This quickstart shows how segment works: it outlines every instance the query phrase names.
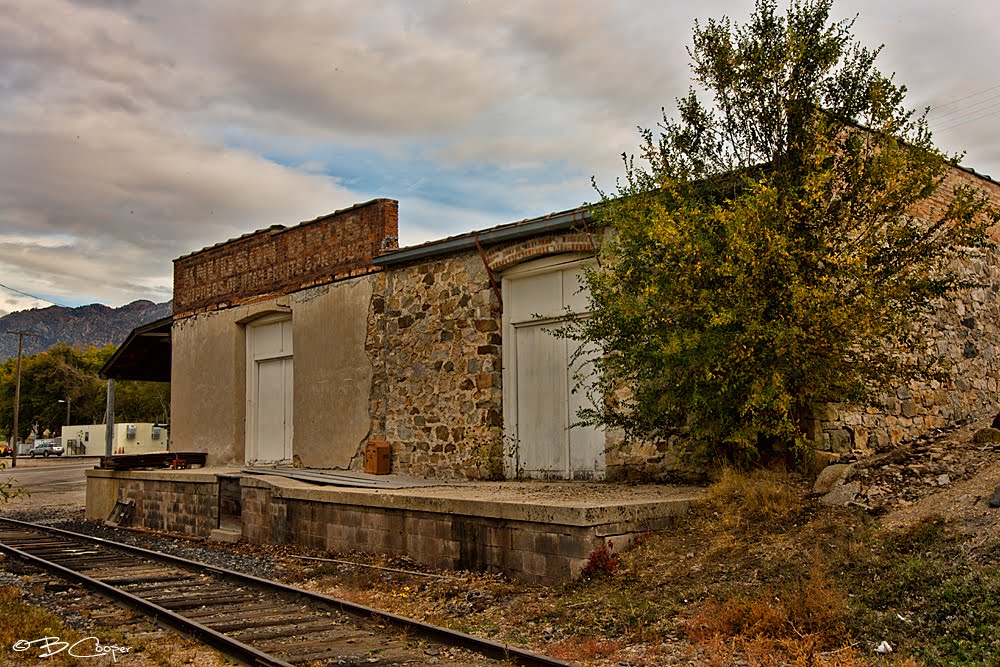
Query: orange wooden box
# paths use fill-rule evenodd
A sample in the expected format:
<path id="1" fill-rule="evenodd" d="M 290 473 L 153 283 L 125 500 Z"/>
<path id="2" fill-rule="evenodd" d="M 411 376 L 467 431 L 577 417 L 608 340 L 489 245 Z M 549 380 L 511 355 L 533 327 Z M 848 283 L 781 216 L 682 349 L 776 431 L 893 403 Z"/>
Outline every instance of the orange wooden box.
<path id="1" fill-rule="evenodd" d="M 364 463 L 364 467 L 365 473 L 371 474 L 382 475 L 389 474 L 391 467 L 391 450 L 389 444 L 384 441 L 370 441 L 365 448 Z"/>

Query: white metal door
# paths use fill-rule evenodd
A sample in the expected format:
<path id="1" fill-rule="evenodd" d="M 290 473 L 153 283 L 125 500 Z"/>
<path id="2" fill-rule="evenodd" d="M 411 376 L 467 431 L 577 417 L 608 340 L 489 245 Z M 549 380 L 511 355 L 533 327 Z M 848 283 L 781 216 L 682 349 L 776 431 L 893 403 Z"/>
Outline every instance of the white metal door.
<path id="1" fill-rule="evenodd" d="M 293 388 L 292 328 L 291 319 L 277 321 L 265 320 L 247 327 L 248 379 L 247 404 L 247 444 L 246 459 L 248 463 L 272 463 L 292 460 Z"/>
<path id="2" fill-rule="evenodd" d="M 585 360 L 572 361 L 577 343 L 554 335 L 553 330 L 558 329 L 568 316 L 586 316 L 586 294 L 583 290 L 582 272 L 586 262 L 575 258 L 550 258 L 518 267 L 504 276 L 505 325 L 504 386 L 505 438 L 509 445 L 508 472 L 526 477 L 595 479 L 603 477 L 605 436 L 602 430 L 586 426 L 574 426 L 579 408 L 589 403 L 586 383 L 578 387 L 577 371 L 593 370 Z"/>

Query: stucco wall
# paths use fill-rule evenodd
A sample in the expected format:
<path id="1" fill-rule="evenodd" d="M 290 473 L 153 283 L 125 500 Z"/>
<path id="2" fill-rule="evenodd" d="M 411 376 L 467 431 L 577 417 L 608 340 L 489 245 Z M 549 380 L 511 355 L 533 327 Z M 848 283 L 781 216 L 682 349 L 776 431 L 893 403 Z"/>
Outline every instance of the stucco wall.
<path id="1" fill-rule="evenodd" d="M 347 467 L 364 442 L 369 429 L 368 400 L 371 389 L 372 368 L 365 353 L 366 317 L 371 299 L 373 276 L 364 276 L 257 303 L 198 315 L 176 321 L 173 328 L 174 346 L 172 393 L 172 446 L 177 451 L 208 451 L 210 465 L 245 461 L 246 373 L 246 323 L 266 314 L 287 313 L 291 316 L 293 332 L 293 388 L 294 397 L 293 456 L 306 467 Z"/>
<path id="2" fill-rule="evenodd" d="M 245 385 L 246 347 L 244 329 L 235 322 L 247 313 L 245 307 L 196 315 L 175 321 L 172 328 L 171 413 L 171 445 L 173 450 L 208 452 L 208 465 L 243 461 L 245 402 L 244 389 Z"/>
<path id="3" fill-rule="evenodd" d="M 372 381 L 372 365 L 365 351 L 366 321 L 375 280 L 372 275 L 299 292 L 291 296 L 294 348 L 293 365 L 295 410 L 294 415 L 293 451 L 304 467 L 347 468 L 366 440 L 370 425 L 368 410 Z"/>

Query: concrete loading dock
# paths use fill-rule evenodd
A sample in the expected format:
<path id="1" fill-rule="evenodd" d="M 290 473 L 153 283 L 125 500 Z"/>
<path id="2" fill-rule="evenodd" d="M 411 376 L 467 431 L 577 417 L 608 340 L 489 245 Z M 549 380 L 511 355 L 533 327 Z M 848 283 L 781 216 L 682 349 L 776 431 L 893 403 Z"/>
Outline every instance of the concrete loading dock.
<path id="1" fill-rule="evenodd" d="M 703 492 L 698 488 L 531 481 L 438 483 L 429 486 L 425 479 L 408 488 L 366 488 L 320 485 L 276 475 L 242 473 L 239 468 L 208 468 L 178 471 L 87 471 L 87 519 L 105 520 L 118 499 L 136 501 L 130 526 L 204 537 L 241 538 L 249 542 L 295 544 L 328 550 L 402 554 L 431 567 L 497 572 L 526 581 L 551 584 L 577 577 L 593 551 L 610 542 L 619 550 L 645 532 L 667 528 Z M 232 495 L 225 486 L 235 478 L 239 484 L 239 517 L 234 521 Z M 362 481 L 370 476 L 354 473 Z M 220 499 L 226 515 L 220 514 Z"/>

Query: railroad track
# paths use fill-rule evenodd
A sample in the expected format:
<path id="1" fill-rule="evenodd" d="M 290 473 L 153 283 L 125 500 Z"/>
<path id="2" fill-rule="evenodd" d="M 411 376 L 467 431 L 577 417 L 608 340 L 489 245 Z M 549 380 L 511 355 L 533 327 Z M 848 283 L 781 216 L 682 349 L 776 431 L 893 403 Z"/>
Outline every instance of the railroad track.
<path id="1" fill-rule="evenodd" d="M 453 667 L 520 665 L 527 667 L 573 667 L 570 663 L 327 596 L 207 564 L 55 528 L 0 517 L 0 551 L 82 585 L 146 615 L 167 626 L 191 636 L 239 662 L 257 667 L 285 667 L 311 665 L 367 665 L 384 666 L 436 664 Z"/>

